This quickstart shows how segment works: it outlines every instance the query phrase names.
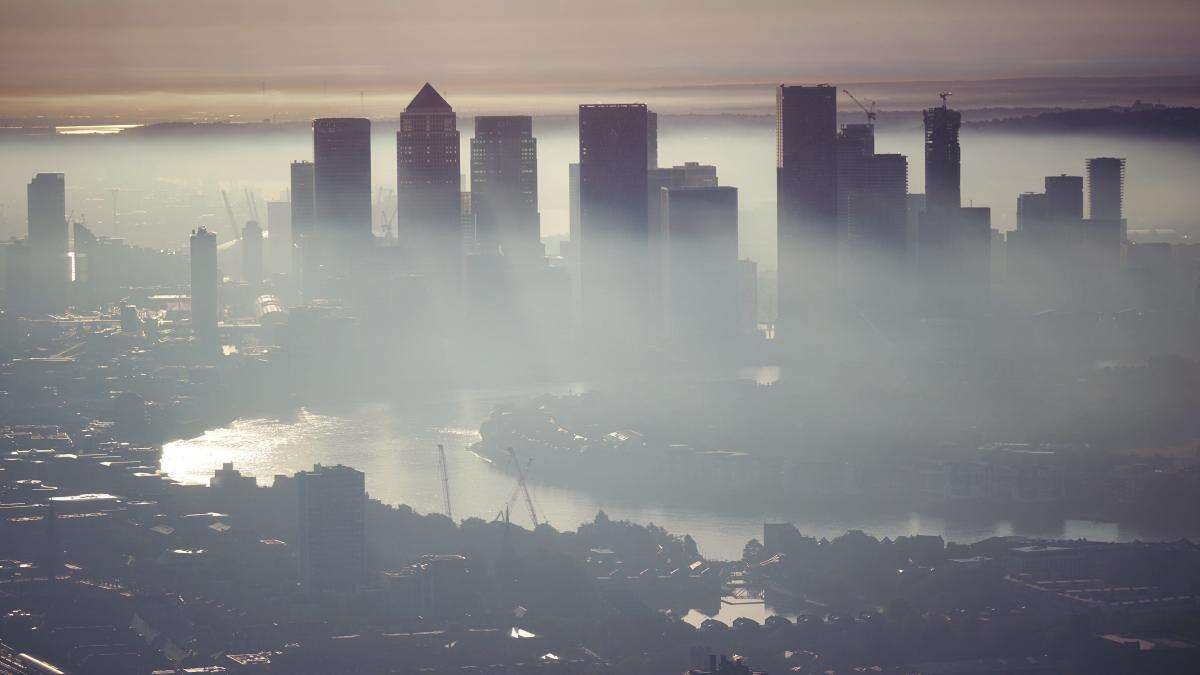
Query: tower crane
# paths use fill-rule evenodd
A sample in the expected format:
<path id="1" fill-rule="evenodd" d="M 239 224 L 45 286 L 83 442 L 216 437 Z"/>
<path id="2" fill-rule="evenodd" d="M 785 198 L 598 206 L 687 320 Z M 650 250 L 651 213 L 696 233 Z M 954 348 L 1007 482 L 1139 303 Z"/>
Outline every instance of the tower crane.
<path id="1" fill-rule="evenodd" d="M 520 463 L 514 449 L 510 447 L 506 449 L 513 461 L 514 467 L 517 473 L 518 486 L 524 497 L 533 525 L 536 527 L 540 522 L 530 493 L 528 489 L 524 467 Z"/>
<path id="2" fill-rule="evenodd" d="M 869 108 L 853 95 L 849 90 L 843 89 L 843 93 L 847 95 L 866 115 L 869 124 L 874 124 L 877 114 L 875 110 L 876 102 L 871 100 Z"/>
<path id="3" fill-rule="evenodd" d="M 448 470 L 445 451 L 443 444 L 438 444 L 438 466 L 441 483 L 444 511 L 446 516 L 453 521 L 452 509 L 451 505 L 448 476 Z"/>
<path id="4" fill-rule="evenodd" d="M 521 492 L 521 486 L 519 480 L 503 504 L 503 508 L 496 515 L 492 522 L 497 522 L 501 520 L 512 506 L 518 496 Z M 526 461 L 524 469 L 527 476 L 529 469 L 533 462 L 533 458 L 529 457 Z"/>
<path id="5" fill-rule="evenodd" d="M 257 204 L 256 199 L 250 188 L 246 187 L 244 190 L 245 197 L 247 202 L 247 206 L 250 219 L 260 223 L 257 208 Z"/>
<path id="6" fill-rule="evenodd" d="M 222 187 L 221 192 L 229 224 L 233 231 L 235 240 L 240 238 L 241 234 L 241 230 L 237 225 L 236 221 L 226 190 Z"/>
<path id="7" fill-rule="evenodd" d="M 947 108 L 948 102 L 948 98 L 953 95 L 953 92 L 947 91 L 943 91 L 939 93 L 941 100 L 943 109 Z"/>

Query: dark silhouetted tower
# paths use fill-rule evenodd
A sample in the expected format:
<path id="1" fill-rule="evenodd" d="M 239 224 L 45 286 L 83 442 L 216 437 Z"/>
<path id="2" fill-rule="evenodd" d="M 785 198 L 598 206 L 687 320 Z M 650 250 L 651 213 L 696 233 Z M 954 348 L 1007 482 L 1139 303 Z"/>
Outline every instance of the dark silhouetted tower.
<path id="1" fill-rule="evenodd" d="M 1101 157 L 1088 159 L 1086 165 L 1087 169 L 1089 208 L 1089 218 L 1094 221 L 1104 221 L 1121 222 L 1121 237 L 1125 240 L 1126 234 L 1123 208 L 1124 196 L 1124 184 L 1126 160 L 1122 158 Z"/>
<path id="2" fill-rule="evenodd" d="M 202 226 L 192 233 L 190 241 L 191 319 L 195 342 L 199 353 L 205 359 L 216 357 L 220 351 L 218 328 L 219 310 L 218 299 L 219 277 L 217 262 L 216 235 Z"/>
<path id="3" fill-rule="evenodd" d="M 947 211 L 961 207 L 961 156 L 959 140 L 959 131 L 961 124 L 961 113 L 946 106 L 944 102 L 942 106 L 926 109 L 923 114 L 925 134 L 924 148 L 925 156 L 926 210 L 931 211 Z"/>
<path id="4" fill-rule="evenodd" d="M 369 241 L 372 236 L 370 136 L 371 132 L 370 120 L 361 118 L 326 118 L 314 120 L 314 188 L 316 227 L 322 235 L 329 235 L 339 242 L 358 243 Z"/>
<path id="5" fill-rule="evenodd" d="M 581 221 L 579 163 L 570 163 L 569 168 L 568 182 L 569 190 L 569 234 L 572 247 L 572 259 L 577 260 L 578 249 L 581 238 Z"/>
<path id="6" fill-rule="evenodd" d="M 643 104 L 580 105 L 579 112 L 581 243 L 581 287 L 583 324 L 593 337 L 618 335 L 639 349 L 643 344 L 648 319 L 646 308 L 648 293 L 647 160 L 647 107 Z"/>
<path id="7" fill-rule="evenodd" d="M 266 203 L 267 211 L 267 230 L 265 250 L 264 275 L 269 277 L 274 274 L 288 271 L 292 260 L 293 236 L 291 225 L 291 216 L 292 206 L 289 201 L 270 201 Z"/>
<path id="8" fill-rule="evenodd" d="M 65 179 L 63 173 L 38 173 L 27 186 L 28 238 L 30 258 L 29 297 L 35 311 L 48 311 L 62 308 L 67 303 L 67 288 L 70 281 L 70 261 L 68 255 L 68 228 L 65 216 Z"/>
<path id="9" fill-rule="evenodd" d="M 864 159 L 861 178 L 857 189 L 848 196 L 846 218 L 848 239 L 853 242 L 867 242 L 893 253 L 901 259 L 906 249 L 907 201 L 907 157 L 899 154 L 874 154 Z"/>
<path id="10" fill-rule="evenodd" d="M 1061 222 L 1076 222 L 1083 219 L 1083 178 L 1079 176 L 1069 176 L 1065 174 L 1045 177 L 1045 193 L 1051 218 Z"/>
<path id="11" fill-rule="evenodd" d="M 874 154 L 874 124 L 847 124 L 842 127 L 838 134 L 836 145 L 837 165 L 837 223 L 843 234 L 848 227 L 850 195 L 862 191 L 865 185 L 868 162 Z"/>
<path id="12" fill-rule="evenodd" d="M 291 226 L 294 240 L 298 241 L 304 236 L 312 232 L 315 226 L 316 219 L 315 200 L 315 175 L 313 162 L 304 161 L 295 161 L 291 164 L 290 181 Z"/>
<path id="13" fill-rule="evenodd" d="M 737 188 L 726 187 L 680 187 L 665 189 L 661 192 L 666 270 L 666 304 L 672 336 L 678 341 L 690 344 L 709 343 L 732 337 L 743 327 L 739 311 L 738 242 Z"/>
<path id="14" fill-rule="evenodd" d="M 463 246 L 460 159 L 460 138 L 453 109 L 430 84 L 426 82 L 400 116 L 400 127 L 397 133 L 397 226 L 400 240 L 408 249 L 417 268 L 441 281 L 454 281 L 460 277 L 463 263 Z"/>
<path id="15" fill-rule="evenodd" d="M 778 311 L 782 334 L 801 327 L 812 312 L 816 303 L 828 301 L 834 287 L 836 275 L 835 257 L 837 238 L 837 163 L 836 88 L 829 85 L 807 86 L 784 86 L 777 89 L 777 107 Z"/>
<path id="16" fill-rule="evenodd" d="M 351 591 L 363 583 L 366 575 L 365 534 L 365 475 L 361 472 L 343 465 L 325 466 L 317 464 L 312 470 L 296 474 L 299 501 L 301 582 L 307 592 L 334 591 Z"/>
<path id="17" fill-rule="evenodd" d="M 247 283 L 252 290 L 256 290 L 262 282 L 263 276 L 263 232 L 257 221 L 249 220 L 243 228 L 241 241 L 242 253 L 242 273 L 243 281 Z"/>
<path id="18" fill-rule="evenodd" d="M 647 168 L 651 170 L 658 168 L 658 117 L 657 113 L 648 109 L 646 123 L 647 147 Z"/>
<path id="19" fill-rule="evenodd" d="M 537 142 L 532 133 L 532 118 L 528 116 L 481 116 L 475 118 L 475 135 L 471 142 L 471 196 L 475 217 L 476 239 L 482 251 L 493 251 L 499 248 L 510 258 L 525 260 L 540 259 L 542 252 L 537 193 Z"/>

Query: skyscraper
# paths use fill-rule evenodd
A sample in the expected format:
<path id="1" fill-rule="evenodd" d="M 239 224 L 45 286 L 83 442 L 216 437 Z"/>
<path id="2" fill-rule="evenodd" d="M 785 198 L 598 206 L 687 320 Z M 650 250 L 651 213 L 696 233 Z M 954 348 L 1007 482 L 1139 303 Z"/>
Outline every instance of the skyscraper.
<path id="1" fill-rule="evenodd" d="M 29 253 L 31 257 L 30 276 L 26 281 L 30 286 L 29 298 L 37 312 L 48 311 L 64 307 L 67 301 L 67 288 L 70 281 L 70 261 L 68 255 L 68 228 L 65 215 L 65 179 L 63 173 L 38 173 L 27 186 L 28 232 Z"/>
<path id="2" fill-rule="evenodd" d="M 361 472 L 343 465 L 325 466 L 317 464 L 312 470 L 296 474 L 299 500 L 301 583 L 306 592 L 335 591 L 350 591 L 362 584 L 366 577 L 365 528 L 365 475 Z"/>
<path id="3" fill-rule="evenodd" d="M 246 222 L 242 232 L 241 242 L 242 254 L 242 279 L 252 290 L 256 290 L 262 282 L 263 276 L 263 232 L 257 221 L 251 220 Z"/>
<path id="4" fill-rule="evenodd" d="M 647 107 L 643 104 L 599 104 L 579 106 L 581 239 L 581 285 L 583 324 L 594 337 L 613 337 L 614 331 L 630 342 L 622 346 L 639 348 L 646 334 L 648 285 L 647 168 Z"/>
<path id="5" fill-rule="evenodd" d="M 782 334 L 802 326 L 806 317 L 811 315 L 815 304 L 828 299 L 833 290 L 836 273 L 834 261 L 837 239 L 836 88 L 830 85 L 802 86 L 781 85 L 777 91 L 777 151 L 778 313 Z"/>
<path id="6" fill-rule="evenodd" d="M 315 202 L 315 176 L 313 163 L 306 161 L 295 161 L 291 163 L 290 182 L 291 225 L 293 234 L 293 239 L 298 242 L 304 236 L 313 231 L 316 219 Z"/>
<path id="7" fill-rule="evenodd" d="M 430 84 L 426 82 L 400 116 L 400 125 L 397 135 L 397 226 L 401 243 L 407 247 L 416 267 L 441 282 L 457 280 L 461 276 L 463 257 L 461 211 L 460 138 L 453 109 Z"/>
<path id="8" fill-rule="evenodd" d="M 943 211 L 960 208 L 961 204 L 961 157 L 959 141 L 959 131 L 961 124 L 961 112 L 948 108 L 944 98 L 942 106 L 926 109 L 923 114 L 925 134 L 924 148 L 925 156 L 926 208 L 930 211 Z"/>
<path id="9" fill-rule="evenodd" d="M 292 275 L 296 278 L 303 297 L 308 298 L 311 294 L 312 279 L 315 256 L 307 254 L 305 247 L 309 242 L 315 231 L 316 214 L 315 205 L 315 168 L 313 163 L 305 161 L 295 161 L 291 163 L 290 178 L 291 226 L 292 237 L 291 268 Z"/>
<path id="10" fill-rule="evenodd" d="M 218 330 L 219 310 L 218 298 L 219 276 L 217 262 L 216 235 L 201 226 L 190 235 L 190 270 L 192 327 L 197 350 L 203 360 L 216 357 L 220 350 Z"/>
<path id="11" fill-rule="evenodd" d="M 1112 221 L 1121 223 L 1121 237 L 1123 241 L 1126 237 L 1126 233 L 1123 207 L 1125 170 L 1126 162 L 1124 158 L 1101 157 L 1088 159 L 1086 165 L 1087 171 L 1089 206 L 1089 218 L 1094 221 Z"/>
<path id="12" fill-rule="evenodd" d="M 360 118 L 324 118 L 313 121 L 314 139 L 314 188 L 316 227 L 320 234 L 334 237 L 334 241 L 352 246 L 370 241 L 372 235 L 371 188 L 371 120 Z"/>
<path id="13" fill-rule="evenodd" d="M 666 272 L 665 225 L 663 221 L 661 211 L 664 198 L 661 193 L 664 189 L 688 187 L 714 187 L 718 185 L 717 168 L 712 165 L 703 165 L 696 162 L 686 162 L 682 165 L 660 168 L 649 167 L 647 180 L 648 190 L 647 204 L 648 216 L 649 260 L 652 312 L 665 316 L 660 310 L 663 304 Z"/>
<path id="14" fill-rule="evenodd" d="M 908 282 L 907 157 L 897 154 L 872 154 L 855 159 L 857 171 L 854 177 L 854 188 L 845 195 L 845 213 L 838 216 L 844 219 L 844 240 L 842 276 L 856 306 L 876 311 L 899 307 L 904 300 Z M 839 164 L 839 194 L 842 187 Z"/>
<path id="15" fill-rule="evenodd" d="M 873 154 L 864 159 L 858 187 L 848 195 L 846 209 L 847 239 L 854 242 L 867 243 L 895 254 L 898 260 L 902 258 L 906 248 L 907 188 L 907 157 L 899 154 Z"/>
<path id="16" fill-rule="evenodd" d="M 657 113 L 648 109 L 646 118 L 647 154 L 647 168 L 651 170 L 658 168 L 658 117 Z"/>
<path id="17" fill-rule="evenodd" d="M 1044 183 L 1047 202 L 1051 217 L 1062 222 L 1076 222 L 1083 219 L 1083 178 L 1079 176 L 1071 176 L 1064 174 L 1056 176 L 1047 176 Z"/>
<path id="18" fill-rule="evenodd" d="M 476 217 L 476 239 L 482 251 L 493 251 L 499 248 L 510 259 L 533 260 L 541 258 L 540 226 L 537 189 L 537 142 L 532 133 L 532 118 L 528 116 L 480 116 L 475 118 L 475 135 L 471 142 L 471 183 L 472 203 Z"/>
<path id="19" fill-rule="evenodd" d="M 738 259 L 738 201 L 736 187 L 680 187 L 661 191 L 666 269 L 666 307 L 673 338 L 686 344 L 699 344 L 730 337 L 740 331 Z"/>
<path id="20" fill-rule="evenodd" d="M 837 223 L 843 237 L 848 227 L 850 195 L 862 191 L 866 180 L 867 165 L 874 152 L 874 124 L 847 124 L 842 127 L 838 133 L 836 144 L 837 166 Z"/>
<path id="21" fill-rule="evenodd" d="M 580 195 L 579 163 L 569 163 L 569 235 L 572 246 L 573 257 L 577 260 L 579 243 L 581 238 L 581 218 Z"/>
<path id="22" fill-rule="evenodd" d="M 270 201 L 266 203 L 267 211 L 267 233 L 266 237 L 264 275 L 287 272 L 290 268 L 293 244 L 291 221 L 292 204 L 288 201 Z"/>

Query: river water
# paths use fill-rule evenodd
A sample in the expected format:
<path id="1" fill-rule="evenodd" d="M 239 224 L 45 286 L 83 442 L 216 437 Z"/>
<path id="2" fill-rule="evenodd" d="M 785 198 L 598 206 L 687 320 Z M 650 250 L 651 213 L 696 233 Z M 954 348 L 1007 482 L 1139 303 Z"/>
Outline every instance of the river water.
<path id="1" fill-rule="evenodd" d="M 227 427 L 209 430 L 199 437 L 171 442 L 163 448 L 162 470 L 182 482 L 205 483 L 225 461 L 268 485 L 274 476 L 309 469 L 316 463 L 349 465 L 364 471 L 369 495 L 388 503 L 406 503 L 421 513 L 443 511 L 436 447 L 440 442 L 446 449 L 453 512 L 456 520 L 472 516 L 493 519 L 512 495 L 515 486 L 513 476 L 466 449 L 479 438 L 478 427 L 497 403 L 544 394 L 565 394 L 585 390 L 582 384 L 546 384 L 504 389 L 462 389 L 402 403 L 379 403 L 333 410 L 303 408 L 288 418 L 239 419 Z M 830 538 L 856 528 L 875 536 L 940 535 L 951 541 L 968 542 L 999 535 L 1012 535 L 1118 541 L 1142 538 L 1139 532 L 1113 523 L 1085 520 L 1016 523 L 1005 520 L 954 520 L 913 512 L 864 514 L 752 513 L 698 509 L 663 503 L 652 495 L 618 501 L 594 495 L 583 489 L 567 489 L 538 483 L 535 465 L 530 476 L 533 496 L 540 517 L 559 529 L 573 529 L 602 509 L 614 518 L 658 524 L 673 532 L 691 534 L 707 558 L 740 559 L 742 547 L 752 537 L 761 537 L 763 522 L 794 522 L 803 534 Z M 777 368 L 743 370 L 743 376 L 766 382 L 778 376 Z M 522 499 L 512 503 L 513 522 L 526 526 L 531 523 Z"/>

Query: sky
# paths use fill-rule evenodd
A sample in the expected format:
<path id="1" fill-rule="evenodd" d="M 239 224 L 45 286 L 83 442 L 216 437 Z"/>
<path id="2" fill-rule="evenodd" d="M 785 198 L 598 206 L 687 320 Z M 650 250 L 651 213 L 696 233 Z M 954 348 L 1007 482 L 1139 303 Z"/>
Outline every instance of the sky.
<path id="1" fill-rule="evenodd" d="M 363 98 L 412 89 L 428 79 L 444 90 L 480 96 L 563 94 L 654 86 L 789 82 L 872 82 L 1001 78 L 1196 75 L 1200 70 L 1200 8 L 1195 0 L 1083 0 L 1029 1 L 923 0 L 810 2 L 773 0 L 600 2 L 337 0 L 0 0 L 0 117 L 57 112 L 67 106 L 133 114 L 155 108 L 220 109 L 241 96 L 285 96 L 296 104 L 331 96 Z"/>

